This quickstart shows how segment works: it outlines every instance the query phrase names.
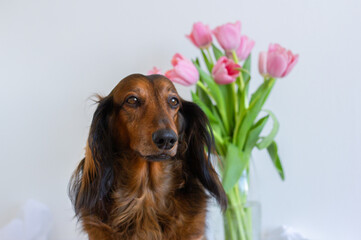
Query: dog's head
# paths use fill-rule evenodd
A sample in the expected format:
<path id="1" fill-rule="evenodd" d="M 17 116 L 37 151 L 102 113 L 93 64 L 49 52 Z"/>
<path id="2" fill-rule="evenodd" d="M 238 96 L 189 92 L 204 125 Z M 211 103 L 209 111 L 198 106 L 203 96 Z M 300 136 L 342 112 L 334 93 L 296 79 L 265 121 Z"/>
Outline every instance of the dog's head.
<path id="1" fill-rule="evenodd" d="M 184 122 L 182 117 L 179 112 L 182 107 L 182 101 L 172 83 L 166 78 L 160 75 L 154 75 L 146 77 L 141 75 L 131 75 L 122 80 L 114 89 L 111 93 L 109 101 L 113 101 L 113 110 L 110 119 L 113 129 L 113 136 L 116 141 L 121 152 L 128 151 L 133 152 L 150 161 L 160 161 L 169 159 L 175 156 L 177 152 L 178 143 Z"/>
<path id="2" fill-rule="evenodd" d="M 81 208 L 95 205 L 97 200 L 106 197 L 112 186 L 114 176 L 113 165 L 120 155 L 141 157 L 147 161 L 168 161 L 183 160 L 187 170 L 200 181 L 203 186 L 218 200 L 222 207 L 226 207 L 226 197 L 217 175 L 209 160 L 210 155 L 214 149 L 213 137 L 210 132 L 210 125 L 206 116 L 196 104 L 181 99 L 171 81 L 161 75 L 153 75 L 147 76 L 135 74 L 125 78 L 113 89 L 109 95 L 99 100 L 99 104 L 94 114 L 89 136 L 86 157 L 83 161 L 82 166 L 74 174 L 71 192 L 76 210 Z"/>

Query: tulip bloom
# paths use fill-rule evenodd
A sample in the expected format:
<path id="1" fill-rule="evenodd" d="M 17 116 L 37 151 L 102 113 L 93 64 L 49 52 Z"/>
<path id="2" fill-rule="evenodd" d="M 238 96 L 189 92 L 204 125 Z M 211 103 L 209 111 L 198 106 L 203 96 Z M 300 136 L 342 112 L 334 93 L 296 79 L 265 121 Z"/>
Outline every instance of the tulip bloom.
<path id="1" fill-rule="evenodd" d="M 158 74 L 163 75 L 161 71 L 161 70 L 156 67 L 153 67 L 153 69 L 149 70 L 147 74 L 147 75 Z"/>
<path id="2" fill-rule="evenodd" d="M 228 23 L 217 27 L 217 28 L 213 30 L 213 33 L 217 39 L 217 40 L 221 46 L 225 51 L 230 51 L 235 50 L 239 47 L 240 43 L 241 34 L 241 25 L 240 21 L 235 22 L 237 23 L 231 24 L 233 23 Z"/>
<path id="3" fill-rule="evenodd" d="M 173 56 L 173 57 L 171 62 L 174 68 L 166 72 L 165 75 L 168 78 L 173 82 L 178 83 L 185 86 L 189 86 L 196 83 L 199 79 L 199 75 L 198 71 L 194 65 L 190 60 L 184 58 L 181 54 L 177 53 Z"/>
<path id="4" fill-rule="evenodd" d="M 214 66 L 212 70 L 212 75 L 216 83 L 221 85 L 228 84 L 234 82 L 239 75 L 240 73 L 239 68 L 240 70 L 241 66 L 233 62 L 233 60 L 229 59 L 224 56 L 222 56 L 217 62 Z"/>
<path id="5" fill-rule="evenodd" d="M 208 26 L 200 22 L 196 22 L 198 23 L 194 23 L 193 26 L 192 32 L 188 35 L 185 36 L 188 37 L 196 47 L 203 49 L 203 48 L 207 48 L 211 45 L 212 41 L 212 33 Z"/>
<path id="6" fill-rule="evenodd" d="M 246 60 L 251 52 L 255 44 L 255 41 L 249 38 L 245 35 L 242 35 L 240 39 L 240 44 L 236 51 L 236 54 L 239 60 L 242 61 Z M 228 51 L 227 52 L 227 56 L 230 58 L 232 58 L 232 52 Z"/>
<path id="7" fill-rule="evenodd" d="M 262 76 L 266 76 L 267 74 L 267 52 L 261 52 L 259 55 L 259 60 L 258 65 L 259 71 Z"/>
<path id="8" fill-rule="evenodd" d="M 267 54 L 266 52 L 261 52 L 259 56 L 259 72 L 264 76 L 268 74 L 272 77 L 279 78 L 285 77 L 291 71 L 298 61 L 299 56 L 298 54 L 294 54 L 289 50 L 287 50 L 278 44 L 270 44 Z"/>

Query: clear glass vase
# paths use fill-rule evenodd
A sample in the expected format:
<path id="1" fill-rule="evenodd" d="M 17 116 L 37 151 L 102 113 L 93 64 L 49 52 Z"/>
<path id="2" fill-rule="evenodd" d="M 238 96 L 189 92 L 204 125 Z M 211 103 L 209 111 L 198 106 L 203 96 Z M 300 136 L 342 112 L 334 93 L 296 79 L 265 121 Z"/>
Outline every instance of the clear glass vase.
<path id="1" fill-rule="evenodd" d="M 224 228 L 225 240 L 261 240 L 261 208 L 259 203 L 254 201 L 250 201 L 244 205 L 234 206 L 229 207 L 224 215 Z M 239 214 L 241 216 L 236 216 Z"/>
<path id="2" fill-rule="evenodd" d="M 242 175 L 240 179 L 239 184 L 235 185 L 233 189 L 227 193 L 228 201 L 228 207 L 223 215 L 224 229 L 224 240 L 261 240 L 261 208 L 259 203 L 254 201 L 248 201 L 249 179 L 249 171 L 245 170 Z"/>

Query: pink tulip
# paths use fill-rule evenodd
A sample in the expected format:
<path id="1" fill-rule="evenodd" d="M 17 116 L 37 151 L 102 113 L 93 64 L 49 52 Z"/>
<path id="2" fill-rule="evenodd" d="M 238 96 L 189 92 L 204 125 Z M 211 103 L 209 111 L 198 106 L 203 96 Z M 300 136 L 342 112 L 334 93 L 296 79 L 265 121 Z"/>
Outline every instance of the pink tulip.
<path id="1" fill-rule="evenodd" d="M 246 60 L 251 52 L 255 44 L 254 40 L 252 40 L 245 35 L 242 35 L 240 39 L 240 44 L 236 51 L 236 54 L 239 60 L 242 61 Z M 232 58 L 232 53 L 231 51 L 227 51 L 227 56 L 230 58 Z"/>
<path id="2" fill-rule="evenodd" d="M 231 24 L 233 23 L 228 23 L 217 27 L 217 28 L 213 30 L 213 33 L 217 39 L 217 40 L 221 46 L 225 51 L 230 51 L 235 50 L 239 47 L 241 35 L 240 36 L 241 29 L 241 25 L 240 21 L 235 22 L 237 23 Z"/>
<path id="3" fill-rule="evenodd" d="M 259 55 L 259 60 L 258 65 L 260 74 L 264 76 L 267 75 L 267 52 L 261 52 Z"/>
<path id="4" fill-rule="evenodd" d="M 211 45 L 212 41 L 212 33 L 208 26 L 200 22 L 196 22 L 198 23 L 194 23 L 193 26 L 192 32 L 188 35 L 186 35 L 192 42 L 196 47 L 201 48 L 207 48 Z"/>
<path id="5" fill-rule="evenodd" d="M 228 84 L 234 82 L 239 75 L 241 66 L 233 62 L 233 60 L 226 58 L 228 57 L 222 56 L 217 62 L 214 66 L 212 70 L 212 75 L 216 83 L 221 85 L 226 84 Z"/>
<path id="6" fill-rule="evenodd" d="M 163 74 L 160 69 L 156 68 L 158 67 L 153 67 L 153 69 L 149 70 L 147 74 L 147 75 L 158 74 L 163 75 Z"/>
<path id="7" fill-rule="evenodd" d="M 272 77 L 279 78 L 285 77 L 291 71 L 298 61 L 299 54 L 294 55 L 290 50 L 287 50 L 278 44 L 270 44 L 269 48 L 267 53 L 265 52 L 260 53 L 259 60 L 259 70 L 262 75 L 268 74 Z"/>
<path id="8" fill-rule="evenodd" d="M 184 58 L 181 54 L 177 53 L 173 56 L 173 57 L 171 62 L 174 68 L 166 72 L 165 75 L 168 78 L 172 81 L 176 83 L 178 83 L 185 86 L 189 86 L 196 83 L 197 82 L 199 78 L 199 74 L 196 68 L 193 63 L 189 60 Z"/>

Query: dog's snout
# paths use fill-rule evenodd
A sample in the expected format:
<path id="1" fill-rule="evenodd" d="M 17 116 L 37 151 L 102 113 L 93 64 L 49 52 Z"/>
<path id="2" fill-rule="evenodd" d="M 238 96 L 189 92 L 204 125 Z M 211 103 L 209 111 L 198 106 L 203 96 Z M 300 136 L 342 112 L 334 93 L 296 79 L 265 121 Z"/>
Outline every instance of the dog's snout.
<path id="1" fill-rule="evenodd" d="M 167 129 L 162 129 L 153 133 L 152 136 L 153 141 L 159 149 L 163 149 L 168 150 L 172 148 L 174 146 L 178 139 L 176 134 L 173 130 Z"/>

